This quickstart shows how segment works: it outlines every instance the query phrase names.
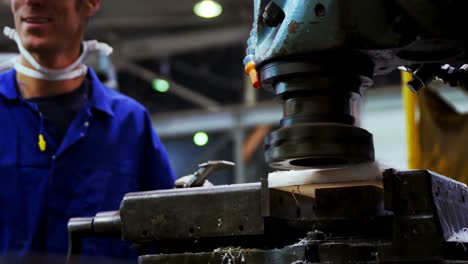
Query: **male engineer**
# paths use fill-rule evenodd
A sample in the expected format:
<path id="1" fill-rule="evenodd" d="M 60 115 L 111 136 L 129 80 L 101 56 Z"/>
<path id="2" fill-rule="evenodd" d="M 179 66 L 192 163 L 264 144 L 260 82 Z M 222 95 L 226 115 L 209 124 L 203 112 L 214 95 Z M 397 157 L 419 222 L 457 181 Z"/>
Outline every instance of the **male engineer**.
<path id="1" fill-rule="evenodd" d="M 174 176 L 165 150 L 154 131 L 149 114 L 139 103 L 104 86 L 98 79 L 95 72 L 81 63 L 88 52 L 95 50 L 110 53 L 111 49 L 108 45 L 97 42 L 82 42 L 87 21 L 100 9 L 101 0 L 10 0 L 16 30 L 6 28 L 4 34 L 16 42 L 21 55 L 11 61 L 11 69 L 0 73 L 0 256 L 13 256 L 20 259 L 32 255 L 48 255 L 65 256 L 67 249 L 67 222 L 71 217 L 92 216 L 98 212 L 117 210 L 125 193 L 136 191 L 173 188 Z M 84 243 L 83 254 L 93 256 L 125 257 L 129 255 L 128 246 L 119 241 L 90 240 Z"/>

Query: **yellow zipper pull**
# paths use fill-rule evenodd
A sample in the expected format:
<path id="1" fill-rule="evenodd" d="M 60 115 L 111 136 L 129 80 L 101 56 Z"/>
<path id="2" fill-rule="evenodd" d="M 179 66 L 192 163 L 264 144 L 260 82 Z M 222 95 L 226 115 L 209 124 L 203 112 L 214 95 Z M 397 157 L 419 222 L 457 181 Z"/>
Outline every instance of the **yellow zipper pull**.
<path id="1" fill-rule="evenodd" d="M 41 152 L 45 152 L 46 150 L 46 146 L 47 144 L 43 135 L 44 134 L 39 134 L 39 136 L 38 145 Z"/>

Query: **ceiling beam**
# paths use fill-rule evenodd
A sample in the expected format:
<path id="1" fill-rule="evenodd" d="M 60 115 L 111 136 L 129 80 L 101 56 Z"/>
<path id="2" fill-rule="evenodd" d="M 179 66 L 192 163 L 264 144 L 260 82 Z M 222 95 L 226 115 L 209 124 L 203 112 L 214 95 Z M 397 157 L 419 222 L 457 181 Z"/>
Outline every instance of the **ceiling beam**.
<path id="1" fill-rule="evenodd" d="M 230 79 L 228 78 L 222 77 L 217 74 L 213 73 L 208 67 L 202 67 L 191 65 L 186 62 L 171 61 L 171 69 L 176 71 L 181 72 L 186 76 L 194 77 L 205 81 L 211 83 L 215 83 L 221 87 L 229 89 L 233 91 L 239 91 L 241 87 Z"/>
<path id="2" fill-rule="evenodd" d="M 238 126 L 247 127 L 258 125 L 278 124 L 282 116 L 282 108 L 280 104 L 276 102 L 267 102 L 251 107 L 247 107 L 243 105 L 228 107 L 223 107 L 220 111 L 209 113 L 205 111 L 184 111 L 179 113 L 159 114 L 152 115 L 152 121 L 160 137 L 174 137 L 191 134 L 197 131 L 213 132 L 231 130 Z"/>
<path id="3" fill-rule="evenodd" d="M 181 17 L 174 19 L 174 15 L 158 15 L 156 16 L 131 16 L 123 17 L 119 16 L 115 17 L 109 16 L 103 16 L 97 17 L 91 20 L 89 26 L 89 30 L 117 30 L 140 29 L 166 29 L 171 27 L 186 26 L 188 25 L 193 26 L 198 26 L 209 25 L 211 21 L 199 19 L 195 19 L 191 16 Z"/>
<path id="4" fill-rule="evenodd" d="M 124 41 L 118 45 L 114 45 L 118 51 L 119 56 L 132 60 L 141 59 L 147 59 L 153 57 L 166 57 L 170 55 L 183 53 L 190 51 L 236 44 L 244 43 L 248 38 L 250 28 L 246 25 L 241 25 L 222 28 L 201 30 L 183 33 L 176 33 L 163 36 L 156 36 Z"/>
<path id="5" fill-rule="evenodd" d="M 163 79 L 169 82 L 170 88 L 168 92 L 173 94 L 194 104 L 199 106 L 209 112 L 214 112 L 219 111 L 220 105 L 215 101 L 180 84 L 164 76 L 159 75 L 150 70 L 136 64 L 130 61 L 119 61 L 117 64 L 118 69 L 124 70 L 150 83 L 151 83 L 156 79 Z"/>

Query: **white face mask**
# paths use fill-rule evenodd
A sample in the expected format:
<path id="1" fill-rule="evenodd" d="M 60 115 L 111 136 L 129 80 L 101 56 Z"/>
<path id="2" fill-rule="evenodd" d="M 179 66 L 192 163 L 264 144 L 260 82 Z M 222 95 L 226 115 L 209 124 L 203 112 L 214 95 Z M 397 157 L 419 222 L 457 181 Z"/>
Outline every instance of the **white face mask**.
<path id="1" fill-rule="evenodd" d="M 16 42 L 21 55 L 32 65 L 34 69 L 26 67 L 20 63 L 20 56 L 15 57 L 4 63 L 0 63 L 0 71 L 14 67 L 20 73 L 33 78 L 51 81 L 57 81 L 73 79 L 86 74 L 87 72 L 87 66 L 81 63 L 89 53 L 95 51 L 99 51 L 108 56 L 112 53 L 113 49 L 105 43 L 102 43 L 95 40 L 82 42 L 82 52 L 79 58 L 69 66 L 63 69 L 51 69 L 44 67 L 38 63 L 28 51 L 24 48 L 16 31 L 8 27 L 5 27 L 3 33 L 8 37 Z"/>

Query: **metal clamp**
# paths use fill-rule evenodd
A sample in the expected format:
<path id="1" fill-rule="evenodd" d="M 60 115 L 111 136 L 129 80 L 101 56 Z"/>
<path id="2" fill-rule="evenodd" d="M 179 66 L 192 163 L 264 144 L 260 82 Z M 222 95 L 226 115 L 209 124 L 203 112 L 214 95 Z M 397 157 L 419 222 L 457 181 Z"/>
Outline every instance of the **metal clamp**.
<path id="1" fill-rule="evenodd" d="M 214 172 L 218 170 L 227 168 L 235 166 L 235 163 L 227 161 L 221 160 L 217 160 L 213 161 L 209 161 L 205 163 L 199 164 L 199 169 L 192 174 L 183 177 L 176 182 L 176 188 L 186 188 L 199 187 L 203 185 L 208 177 Z M 187 179 L 189 180 L 184 180 Z"/>

